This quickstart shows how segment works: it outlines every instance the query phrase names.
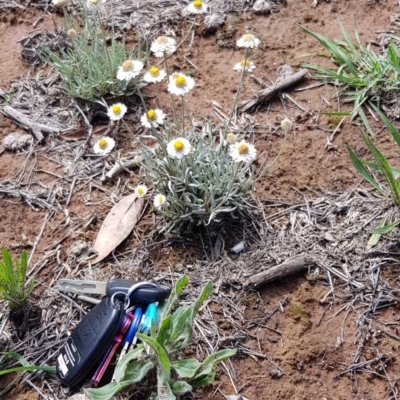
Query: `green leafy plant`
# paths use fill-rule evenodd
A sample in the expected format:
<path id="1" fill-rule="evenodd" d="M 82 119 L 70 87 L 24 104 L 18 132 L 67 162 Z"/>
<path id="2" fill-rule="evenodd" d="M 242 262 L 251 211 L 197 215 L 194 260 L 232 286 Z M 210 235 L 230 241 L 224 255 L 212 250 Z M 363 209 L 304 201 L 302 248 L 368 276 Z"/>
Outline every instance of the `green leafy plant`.
<path id="1" fill-rule="evenodd" d="M 26 284 L 27 260 L 27 252 L 24 250 L 21 255 L 21 259 L 15 258 L 14 263 L 7 248 L 2 248 L 2 261 L 0 261 L 0 298 L 7 301 L 10 309 L 14 309 L 20 306 L 25 301 L 28 299 L 33 289 L 34 283 L 34 277 Z"/>
<path id="2" fill-rule="evenodd" d="M 353 102 L 354 106 L 352 113 L 353 117 L 357 115 L 361 107 L 365 102 L 373 97 L 380 97 L 378 94 L 400 88 L 400 47 L 393 42 L 387 47 L 386 54 L 382 56 L 375 53 L 369 47 L 364 47 L 360 41 L 357 30 L 355 30 L 356 44 L 352 41 L 342 25 L 341 26 L 342 33 L 344 37 L 344 41 L 339 41 L 330 39 L 303 26 L 297 24 L 302 30 L 319 41 L 322 46 L 327 50 L 334 63 L 338 66 L 337 70 L 326 68 L 312 64 L 303 64 L 304 67 L 317 71 L 318 73 L 315 78 L 322 79 L 340 85 L 339 93 L 343 93 L 347 96 L 346 101 Z"/>
<path id="3" fill-rule="evenodd" d="M 53 67 L 61 76 L 65 92 L 70 96 L 94 102 L 103 98 L 110 99 L 122 96 L 127 96 L 136 93 L 139 77 L 134 78 L 128 81 L 116 79 L 117 70 L 126 59 L 134 59 L 147 58 L 147 53 L 142 54 L 140 42 L 132 52 L 127 50 L 125 42 L 117 40 L 113 31 L 107 33 L 103 28 L 96 8 L 89 14 L 86 6 L 81 6 L 84 24 L 82 29 L 78 23 L 65 12 L 65 30 L 68 41 L 67 46 L 56 52 L 47 47 L 43 49 L 43 60 Z"/>
<path id="4" fill-rule="evenodd" d="M 185 359 L 175 353 L 189 345 L 192 339 L 193 324 L 195 316 L 200 307 L 212 292 L 212 283 L 208 282 L 195 302 L 190 305 L 181 305 L 173 312 L 174 305 L 180 293 L 189 282 L 188 277 L 184 276 L 179 279 L 168 300 L 159 309 L 159 315 L 157 327 L 153 326 L 151 336 L 137 334 L 142 343 L 125 355 L 116 366 L 114 376 L 116 380 L 101 388 L 95 389 L 86 389 L 85 392 L 94 400 L 107 400 L 126 387 L 142 380 L 151 369 L 157 368 L 157 394 L 156 399 L 163 400 L 173 400 L 178 395 L 188 392 L 194 388 L 210 384 L 215 379 L 215 368 L 217 364 L 230 357 L 236 353 L 236 349 L 225 349 L 209 355 L 203 362 L 193 359 Z"/>
<path id="5" fill-rule="evenodd" d="M 366 180 L 386 198 L 391 198 L 393 202 L 396 206 L 400 206 L 400 183 L 399 179 L 400 175 L 400 170 L 392 167 L 389 163 L 386 158 L 378 149 L 373 142 L 370 136 L 363 132 L 362 131 L 362 136 L 369 150 L 374 158 L 375 162 L 370 162 L 362 159 L 357 156 L 350 146 L 346 146 L 348 152 L 351 160 L 354 166 L 364 179 Z M 386 116 L 381 112 L 377 106 L 370 102 L 369 104 L 377 113 L 381 118 L 394 139 L 397 145 L 400 146 L 400 134 Z M 390 196 L 374 176 L 368 171 L 367 167 L 381 173 L 389 188 Z M 369 129 L 371 129 L 365 116 L 363 115 Z"/>

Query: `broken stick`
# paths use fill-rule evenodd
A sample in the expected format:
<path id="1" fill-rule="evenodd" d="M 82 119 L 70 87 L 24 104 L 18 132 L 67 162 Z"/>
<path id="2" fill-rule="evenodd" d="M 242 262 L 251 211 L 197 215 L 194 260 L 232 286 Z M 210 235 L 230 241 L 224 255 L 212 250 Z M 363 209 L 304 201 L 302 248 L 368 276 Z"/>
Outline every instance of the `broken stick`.
<path id="1" fill-rule="evenodd" d="M 311 257 L 303 254 L 301 254 L 284 261 L 284 262 L 252 276 L 247 280 L 246 285 L 251 287 L 258 288 L 263 285 L 274 280 L 285 277 L 285 276 L 299 272 L 307 268 L 313 262 Z"/>
<path id="2" fill-rule="evenodd" d="M 308 71 L 307 69 L 302 69 L 296 73 L 282 77 L 278 78 L 274 85 L 268 87 L 260 91 L 249 99 L 243 102 L 237 106 L 237 110 L 241 112 L 246 112 L 261 103 L 269 100 L 275 96 L 280 92 L 285 89 L 297 83 L 304 78 Z"/>
<path id="3" fill-rule="evenodd" d="M 50 127 L 46 125 L 35 122 L 28 118 L 26 115 L 10 106 L 7 105 L 3 107 L 3 111 L 6 115 L 10 117 L 20 126 L 26 130 L 31 131 L 35 136 L 40 143 L 44 139 L 43 132 L 48 134 L 53 133 L 58 133 L 59 129 L 54 127 Z"/>
<path id="4" fill-rule="evenodd" d="M 138 166 L 140 163 L 140 161 L 133 159 L 135 160 L 124 161 L 126 162 L 121 162 L 120 160 L 115 162 L 115 164 L 106 175 L 101 178 L 101 181 L 104 181 L 112 179 L 117 175 L 123 172 L 124 171 L 131 169 Z"/>

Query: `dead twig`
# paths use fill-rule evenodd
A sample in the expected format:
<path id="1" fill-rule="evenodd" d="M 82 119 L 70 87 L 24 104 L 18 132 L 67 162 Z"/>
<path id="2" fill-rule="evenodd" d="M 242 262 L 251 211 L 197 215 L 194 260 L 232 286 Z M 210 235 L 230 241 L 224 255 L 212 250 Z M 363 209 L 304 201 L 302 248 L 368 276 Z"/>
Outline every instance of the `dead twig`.
<path id="1" fill-rule="evenodd" d="M 248 111 L 261 103 L 269 100 L 276 96 L 280 92 L 285 89 L 297 83 L 305 77 L 308 72 L 308 69 L 302 69 L 296 73 L 284 77 L 280 77 L 276 80 L 275 84 L 262 90 L 250 98 L 238 105 L 237 110 L 243 113 Z"/>
<path id="2" fill-rule="evenodd" d="M 14 108 L 7 105 L 3 107 L 3 112 L 8 116 L 14 120 L 18 125 L 27 130 L 33 133 L 40 143 L 44 138 L 43 134 L 59 133 L 59 128 L 52 127 L 39 123 L 33 121 L 26 116 L 22 113 Z"/>
<path id="3" fill-rule="evenodd" d="M 296 273 L 304 269 L 309 266 L 312 262 L 312 258 L 306 255 L 302 254 L 303 255 L 296 256 L 284 261 L 284 262 L 259 273 L 249 278 L 247 282 L 247 286 L 252 286 L 258 288 L 264 284 L 283 277 L 289 275 Z"/>

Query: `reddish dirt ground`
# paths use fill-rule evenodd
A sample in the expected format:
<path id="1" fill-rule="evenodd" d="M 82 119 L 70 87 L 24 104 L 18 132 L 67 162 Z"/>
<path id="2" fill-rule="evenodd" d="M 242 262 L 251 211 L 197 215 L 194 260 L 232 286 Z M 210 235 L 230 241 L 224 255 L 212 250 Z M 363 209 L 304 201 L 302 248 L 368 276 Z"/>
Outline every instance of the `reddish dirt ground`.
<path id="1" fill-rule="evenodd" d="M 273 328 L 280 331 L 280 336 L 270 330 L 260 327 L 251 332 L 253 340 L 246 344 L 257 352 L 267 355 L 266 359 L 236 358 L 232 361 L 236 376 L 235 386 L 241 394 L 249 399 L 319 399 L 340 400 L 351 399 L 385 400 L 389 389 L 387 382 L 368 374 L 353 377 L 349 374 L 337 379 L 333 379 L 354 354 L 354 322 L 341 316 L 329 319 L 337 311 L 336 307 L 328 308 L 322 322 L 318 323 L 325 307 L 320 302 L 328 288 L 307 281 L 302 274 L 266 286 L 259 292 L 267 310 L 286 297 L 289 303 L 302 310 L 304 318 L 290 313 L 289 308 L 277 313 Z M 336 128 L 327 116 L 319 113 L 338 110 L 337 100 L 331 97 L 334 91 L 330 86 L 300 91 L 292 89 L 286 92 L 305 110 L 298 109 L 290 100 L 281 101 L 276 98 L 250 115 L 256 120 L 254 132 L 249 135 L 260 153 L 265 152 L 270 160 L 277 154 L 283 138 L 278 128 L 281 120 L 287 115 L 295 122 L 280 159 L 255 191 L 261 199 L 281 199 L 288 203 L 301 200 L 306 187 L 313 189 L 323 188 L 339 192 L 358 184 L 360 178 L 352 167 L 344 147 L 346 143 L 357 149 L 364 147 L 357 125 L 347 121 L 335 136 L 332 147 L 326 148 L 327 138 L 332 134 L 323 130 Z M 331 66 L 329 59 L 314 56 L 322 50 L 317 42 L 295 26 L 294 21 L 332 38 L 341 39 L 339 20 L 350 34 L 356 21 L 361 41 L 375 40 L 377 32 L 393 29 L 390 23 L 390 16 L 400 11 L 395 1 L 340 0 L 328 2 L 320 1 L 316 8 L 311 8 L 311 0 L 301 1 L 288 1 L 288 5 L 271 15 L 257 16 L 250 12 L 239 14 L 235 25 L 234 39 L 248 29 L 260 37 L 262 44 L 251 56 L 256 65 L 254 75 L 263 82 L 276 81 L 277 67 L 289 63 L 296 71 L 300 62 L 312 62 Z M 217 34 L 203 36 L 198 32 L 190 52 L 184 53 L 184 49 L 171 59 L 178 70 L 192 70 L 197 86 L 186 98 L 190 112 L 208 115 L 212 110 L 212 101 L 217 102 L 226 112 L 233 102 L 240 75 L 231 68 L 244 57 L 238 49 L 221 49 L 217 44 Z M 38 72 L 22 62 L 18 41 L 37 29 L 53 30 L 55 23 L 60 25 L 60 17 L 33 9 L 22 12 L 5 12 L 0 15 L 0 89 L 6 91 L 11 81 L 27 74 Z M 16 199 L 0 196 L 0 244 L 18 252 L 24 248 L 30 249 L 42 226 L 45 212 L 40 210 L 35 211 L 27 205 Z M 227 376 L 219 373 L 211 388 L 194 392 L 195 399 L 223 399 L 222 393 L 226 395 L 233 394 L 234 390 Z M 0 181 L 7 181 L 19 171 L 25 156 L 2 151 L 0 155 Z M 60 217 L 56 215 L 50 220 L 36 249 L 33 261 L 40 259 L 48 245 L 55 239 L 50 232 L 59 222 Z M 396 166 L 399 153 L 385 133 L 381 132 L 376 140 L 380 148 Z M 83 195 L 77 192 L 68 210 L 78 215 L 95 212 L 102 216 L 106 209 L 90 210 L 80 202 Z M 0 139 L 13 131 L 24 132 L 0 113 Z M 260 86 L 247 75 L 240 99 L 246 99 L 258 90 Z M 37 393 L 24 387 L 10 395 L 12 399 L 38 399 Z M 264 311 L 256 305 L 245 305 L 248 319 L 260 317 Z M 400 377 L 400 367 L 395 356 L 389 370 L 392 380 Z M 387 338 L 385 345 L 388 353 L 395 354 L 399 349 L 399 343 Z M 282 378 L 274 379 L 270 374 L 272 368 L 271 360 L 284 371 Z M 35 168 L 51 169 L 56 167 L 40 157 Z M 37 280 L 48 281 L 52 271 L 48 269 L 40 272 Z M 83 235 L 89 241 L 94 241 L 97 225 Z M 398 320 L 398 309 L 384 311 L 389 319 Z M 316 82 L 308 76 L 297 88 L 307 87 Z M 343 324 L 345 342 L 340 347 L 336 344 Z M 63 244 L 61 258 L 65 257 L 69 242 Z M 34 29 L 32 24 L 40 17 L 43 18 Z M 161 96 L 161 101 L 169 99 L 165 91 Z M 183 52 L 192 63 L 185 63 Z M 101 200 L 102 192 L 95 195 Z"/>

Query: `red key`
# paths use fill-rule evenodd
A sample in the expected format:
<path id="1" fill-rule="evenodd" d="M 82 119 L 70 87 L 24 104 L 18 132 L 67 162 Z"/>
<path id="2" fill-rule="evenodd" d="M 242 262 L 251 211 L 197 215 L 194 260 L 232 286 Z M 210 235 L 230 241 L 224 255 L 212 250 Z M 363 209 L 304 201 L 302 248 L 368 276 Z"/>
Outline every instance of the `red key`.
<path id="1" fill-rule="evenodd" d="M 93 386 L 97 387 L 104 374 L 114 355 L 117 349 L 129 327 L 132 321 L 134 313 L 130 312 L 126 316 L 116 337 L 115 335 L 113 344 L 103 358 L 103 359 L 95 373 L 91 381 Z"/>

